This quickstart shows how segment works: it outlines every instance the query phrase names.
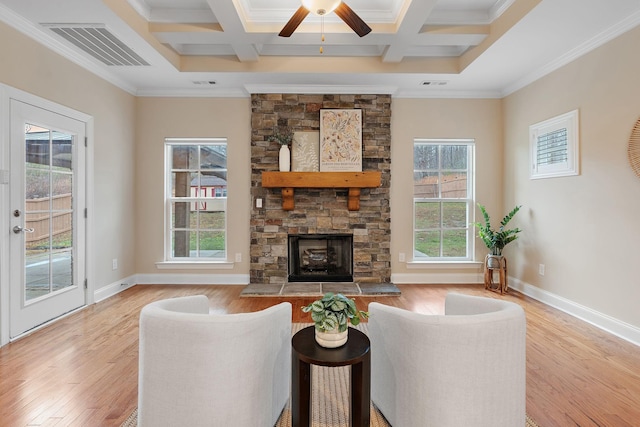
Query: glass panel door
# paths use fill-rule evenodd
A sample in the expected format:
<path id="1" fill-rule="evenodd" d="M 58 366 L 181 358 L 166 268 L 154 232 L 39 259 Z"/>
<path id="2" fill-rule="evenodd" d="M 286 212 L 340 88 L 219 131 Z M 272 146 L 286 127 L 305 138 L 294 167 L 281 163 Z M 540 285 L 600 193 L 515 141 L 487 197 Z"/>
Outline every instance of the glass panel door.
<path id="1" fill-rule="evenodd" d="M 74 285 L 73 280 L 73 159 L 71 155 L 73 146 L 73 135 L 44 128 L 28 123 L 25 127 L 25 259 L 25 302 L 46 296 Z"/>
<path id="2" fill-rule="evenodd" d="M 10 182 L 11 218 L 11 237 L 10 334 L 12 338 L 85 304 L 84 271 L 84 143 L 84 123 L 56 113 L 12 100 L 11 105 L 11 178 Z"/>

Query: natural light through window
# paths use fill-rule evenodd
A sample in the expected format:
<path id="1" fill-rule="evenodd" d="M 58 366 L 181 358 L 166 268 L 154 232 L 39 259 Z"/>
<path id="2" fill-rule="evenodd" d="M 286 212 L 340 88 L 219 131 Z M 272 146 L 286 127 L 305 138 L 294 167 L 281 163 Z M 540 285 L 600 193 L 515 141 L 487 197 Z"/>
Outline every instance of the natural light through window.
<path id="1" fill-rule="evenodd" d="M 173 260 L 222 261 L 226 260 L 227 161 L 227 145 L 225 139 L 183 139 L 169 138 L 165 140 L 166 148 L 166 179 L 165 196 L 167 225 L 166 230 L 166 257 L 169 261 Z"/>
<path id="2" fill-rule="evenodd" d="M 430 140 L 420 139 L 414 141 L 414 242 L 413 261 L 465 261 L 472 260 L 473 232 L 471 221 L 473 211 L 474 151 L 474 140 Z"/>

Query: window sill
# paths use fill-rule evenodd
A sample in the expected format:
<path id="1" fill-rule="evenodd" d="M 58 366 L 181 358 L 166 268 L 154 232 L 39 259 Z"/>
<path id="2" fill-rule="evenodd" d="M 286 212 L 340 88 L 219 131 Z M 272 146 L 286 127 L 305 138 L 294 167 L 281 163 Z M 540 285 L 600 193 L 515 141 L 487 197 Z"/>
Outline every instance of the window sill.
<path id="1" fill-rule="evenodd" d="M 483 267 L 483 262 L 471 261 L 410 261 L 405 264 L 408 269 L 415 268 L 417 269 L 420 268 L 447 269 L 479 269 Z"/>
<path id="2" fill-rule="evenodd" d="M 235 266 L 233 262 L 223 261 L 164 261 L 160 262 L 155 263 L 157 269 L 231 269 Z"/>

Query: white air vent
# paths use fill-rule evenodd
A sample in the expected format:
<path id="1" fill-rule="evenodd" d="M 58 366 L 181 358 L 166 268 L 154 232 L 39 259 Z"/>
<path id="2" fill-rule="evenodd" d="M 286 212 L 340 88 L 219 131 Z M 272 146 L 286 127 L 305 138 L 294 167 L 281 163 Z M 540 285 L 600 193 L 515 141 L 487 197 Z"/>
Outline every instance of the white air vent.
<path id="1" fill-rule="evenodd" d="M 421 85 L 424 86 L 443 86 L 447 84 L 448 82 L 449 81 L 441 80 L 432 80 L 428 81 L 425 81 L 421 82 Z"/>
<path id="2" fill-rule="evenodd" d="M 98 24 L 41 24 L 49 29 L 96 59 L 109 66 L 148 66 L 149 64 L 121 41 L 107 29 L 104 25 Z"/>

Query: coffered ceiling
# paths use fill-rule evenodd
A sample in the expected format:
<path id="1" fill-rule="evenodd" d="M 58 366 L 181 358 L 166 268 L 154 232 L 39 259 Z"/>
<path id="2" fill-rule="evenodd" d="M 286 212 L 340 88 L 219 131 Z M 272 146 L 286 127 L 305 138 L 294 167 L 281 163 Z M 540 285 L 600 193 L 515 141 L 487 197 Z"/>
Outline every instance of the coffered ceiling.
<path id="1" fill-rule="evenodd" d="M 280 37 L 278 33 L 300 6 L 300 0 L 0 0 L 0 19 L 93 72 L 134 94 L 153 96 L 246 96 L 250 93 L 288 92 L 303 93 L 389 93 L 398 97 L 502 97 L 640 24 L 640 0 L 420 0 L 345 0 L 348 6 L 372 28 L 370 33 L 361 38 L 333 12 L 323 18 L 308 14 L 290 37 Z M 122 60 L 105 59 L 111 49 L 110 42 L 126 57 Z"/>

